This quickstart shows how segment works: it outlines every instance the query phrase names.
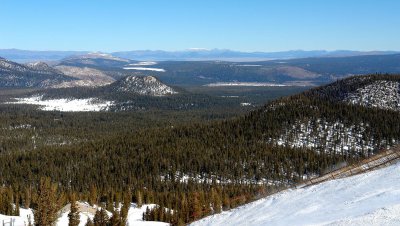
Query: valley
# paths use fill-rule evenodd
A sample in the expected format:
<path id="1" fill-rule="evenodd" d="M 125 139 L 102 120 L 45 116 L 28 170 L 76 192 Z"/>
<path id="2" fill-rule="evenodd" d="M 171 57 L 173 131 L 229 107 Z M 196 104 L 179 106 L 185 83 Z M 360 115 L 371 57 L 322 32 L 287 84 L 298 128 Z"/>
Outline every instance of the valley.
<path id="1" fill-rule="evenodd" d="M 67 57 L 56 64 L 37 63 L 24 65 L 4 60 L 1 79 L 10 80 L 10 74 L 18 74 L 19 83 L 5 83 L 0 93 L 0 162 L 1 182 L 7 186 L 0 193 L 3 203 L 23 205 L 22 212 L 37 208 L 40 203 L 41 182 L 47 178 L 49 184 L 57 183 L 54 202 L 59 211 L 72 197 L 92 209 L 99 205 L 107 209 L 109 217 L 123 213 L 116 209 L 127 195 L 130 199 L 123 204 L 128 207 L 124 220 L 130 219 L 126 214 L 131 211 L 140 212 L 141 218 L 136 217 L 131 222 L 145 225 L 157 221 L 173 225 L 198 224 L 207 220 L 196 222 L 201 218 L 230 210 L 274 193 L 316 178 L 344 165 L 355 164 L 399 143 L 400 137 L 399 92 L 400 76 L 395 74 L 376 74 L 351 76 L 351 67 L 346 74 L 338 74 L 333 70 L 328 74 L 321 70 L 316 73 L 321 62 L 334 60 L 341 63 L 340 59 L 320 59 L 313 65 L 314 58 L 300 59 L 309 63 L 307 70 L 290 66 L 281 66 L 282 62 L 170 62 L 134 61 L 100 53 L 89 53 L 84 55 Z M 0 214 L 14 215 L 15 208 L 0 205 Z M 302 60 L 286 60 L 291 65 L 302 65 Z M 138 208 L 138 202 L 153 207 L 149 209 Z M 82 221 L 94 218 L 94 213 L 84 215 Z M 351 59 L 357 62 L 359 57 L 374 58 L 377 56 L 358 56 Z M 64 213 L 59 220 L 65 223 L 67 218 Z M 398 55 L 385 55 L 389 61 Z M 33 79 L 24 73 L 37 75 Z M 376 70 L 370 65 L 371 73 Z"/>

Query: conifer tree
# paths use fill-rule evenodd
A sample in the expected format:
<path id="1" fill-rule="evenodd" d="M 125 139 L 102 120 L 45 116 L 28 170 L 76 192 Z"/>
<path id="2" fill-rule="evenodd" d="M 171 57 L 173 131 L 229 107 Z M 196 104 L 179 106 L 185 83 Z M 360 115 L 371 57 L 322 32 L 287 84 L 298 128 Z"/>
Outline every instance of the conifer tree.
<path id="1" fill-rule="evenodd" d="M 131 204 L 131 201 L 132 199 L 130 190 L 128 190 L 124 195 L 123 200 L 123 204 L 121 208 L 121 223 L 124 225 L 126 225 L 128 214 L 129 209 Z"/>
<path id="2" fill-rule="evenodd" d="M 94 226 L 94 223 L 93 222 L 89 217 L 85 225 L 86 226 Z"/>
<path id="3" fill-rule="evenodd" d="M 30 188 L 26 188 L 25 190 L 24 197 L 24 207 L 28 209 L 30 208 L 31 200 L 31 190 Z"/>
<path id="4" fill-rule="evenodd" d="M 69 222 L 69 226 L 78 226 L 80 222 L 80 217 L 77 205 L 76 200 L 74 195 L 71 195 L 71 202 L 70 213 L 68 214 Z"/>
<path id="5" fill-rule="evenodd" d="M 41 178 L 39 187 L 38 194 L 37 206 L 34 211 L 34 219 L 35 225 L 53 225 L 57 218 L 57 213 L 58 209 L 56 196 L 57 194 L 57 185 L 51 183 L 50 178 L 46 177 L 47 178 Z"/>
<path id="6" fill-rule="evenodd" d="M 94 225 L 99 226 L 107 226 L 107 225 L 109 222 L 109 218 L 107 214 L 105 209 L 103 208 L 96 210 L 96 212 L 93 221 Z"/>
<path id="7" fill-rule="evenodd" d="M 143 199 L 142 194 L 139 189 L 138 191 L 137 189 L 136 193 L 136 197 L 137 207 L 138 207 L 140 208 L 143 204 Z"/>
<path id="8" fill-rule="evenodd" d="M 113 214 L 111 218 L 110 219 L 109 225 L 112 226 L 118 226 L 122 225 L 121 223 L 121 219 L 119 211 L 115 211 L 117 210 L 113 211 Z"/>
<path id="9" fill-rule="evenodd" d="M 89 201 L 88 199 L 90 205 L 93 206 L 93 205 L 98 203 L 98 195 L 96 186 L 92 185 L 90 187 Z"/>

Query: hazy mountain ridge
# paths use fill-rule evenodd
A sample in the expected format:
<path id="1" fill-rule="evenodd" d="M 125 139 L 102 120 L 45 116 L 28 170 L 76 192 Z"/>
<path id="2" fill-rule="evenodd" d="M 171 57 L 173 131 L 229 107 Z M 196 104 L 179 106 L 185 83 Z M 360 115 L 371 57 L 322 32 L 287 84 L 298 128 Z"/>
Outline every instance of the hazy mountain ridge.
<path id="1" fill-rule="evenodd" d="M 65 75 L 59 71 L 51 67 L 44 63 L 36 63 L 25 65 L 20 64 L 1 58 L 0 61 L 0 87 L 33 87 L 46 88 L 58 84 L 62 82 L 71 81 L 75 79 Z"/>
<path id="2" fill-rule="evenodd" d="M 111 52 L 110 54 L 120 57 L 135 60 L 154 60 L 158 61 L 169 60 L 217 60 L 240 61 L 255 61 L 277 59 L 305 58 L 310 57 L 340 57 L 351 56 L 370 55 L 393 54 L 399 52 L 393 51 L 361 51 L 339 50 L 334 51 L 318 50 L 313 50 L 309 51 L 303 50 L 297 50 L 274 52 L 245 52 L 226 49 L 208 49 L 195 48 L 187 50 L 175 51 L 151 50 L 141 50 L 127 51 Z M 11 60 L 20 62 L 41 61 L 58 61 L 71 56 L 87 54 L 91 51 L 34 51 L 14 49 L 0 49 L 0 55 Z"/>

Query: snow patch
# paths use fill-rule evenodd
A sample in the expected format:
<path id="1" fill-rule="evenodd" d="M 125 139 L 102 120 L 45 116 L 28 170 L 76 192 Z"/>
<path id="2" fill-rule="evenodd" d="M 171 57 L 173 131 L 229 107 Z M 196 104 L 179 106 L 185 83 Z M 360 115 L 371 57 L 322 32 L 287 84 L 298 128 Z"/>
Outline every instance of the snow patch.
<path id="1" fill-rule="evenodd" d="M 204 85 L 205 86 L 212 87 L 229 86 L 268 86 L 273 87 L 277 86 L 280 87 L 287 86 L 283 84 L 272 83 L 268 83 L 254 82 L 218 82 L 216 83 L 212 83 Z"/>
<path id="2" fill-rule="evenodd" d="M 21 104 L 38 105 L 40 110 L 47 111 L 53 111 L 76 112 L 100 111 L 106 111 L 110 106 L 114 104 L 112 101 L 108 101 L 100 100 L 95 98 L 79 99 L 64 99 L 66 98 L 59 99 L 55 99 L 43 100 L 43 96 L 31 96 L 33 97 L 21 98 L 15 98 L 16 102 L 7 102 L 7 104 Z"/>
<path id="3" fill-rule="evenodd" d="M 165 72 L 165 69 L 158 68 L 154 68 L 140 67 L 123 67 L 124 70 L 133 70 L 148 71 L 164 72 Z"/>

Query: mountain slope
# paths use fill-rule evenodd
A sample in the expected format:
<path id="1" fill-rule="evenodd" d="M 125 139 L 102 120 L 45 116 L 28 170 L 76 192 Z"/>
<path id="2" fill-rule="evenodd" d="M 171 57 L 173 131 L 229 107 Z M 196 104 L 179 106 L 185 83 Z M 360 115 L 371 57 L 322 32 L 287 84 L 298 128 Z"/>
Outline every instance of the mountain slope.
<path id="1" fill-rule="evenodd" d="M 397 111 L 388 111 L 383 114 L 389 114 L 387 119 L 379 119 L 385 110 L 398 110 L 399 95 L 398 90 L 398 85 L 400 81 L 400 76 L 388 75 L 370 75 L 344 79 L 328 85 L 312 89 L 299 95 L 290 97 L 276 102 L 266 108 L 265 112 L 260 114 L 260 118 L 269 117 L 277 117 L 269 114 L 283 115 L 288 114 L 294 115 L 288 119 L 282 118 L 278 126 L 280 132 L 269 137 L 269 141 L 278 145 L 301 148 L 308 148 L 322 152 L 349 153 L 363 153 L 367 155 L 379 149 L 399 142 L 399 128 L 397 122 L 399 115 Z M 366 111 L 364 107 L 373 108 Z"/>
<path id="2" fill-rule="evenodd" d="M 65 82 L 57 85 L 55 88 L 78 87 L 76 86 L 90 86 L 94 87 L 98 86 L 102 86 L 110 84 L 116 80 L 110 76 L 109 76 L 104 72 L 103 71 L 87 67 L 60 66 L 62 65 L 54 67 L 54 68 L 69 76 L 77 79 L 78 80 L 67 82 Z"/>
<path id="3" fill-rule="evenodd" d="M 308 91 L 306 95 L 314 96 L 331 101 L 336 101 L 368 107 L 374 107 L 382 109 L 387 109 L 399 111 L 400 109 L 400 81 L 399 76 L 387 75 L 372 75 L 368 76 L 359 76 L 337 81 L 328 85 Z"/>
<path id="4" fill-rule="evenodd" d="M 205 218 L 197 222 L 192 223 L 193 226 L 211 225 L 215 226 L 222 225 L 240 225 L 254 226 L 269 225 L 385 225 L 400 225 L 400 162 L 396 165 L 359 175 L 354 176 L 347 178 L 330 181 L 304 188 L 292 189 L 275 194 L 238 208 Z"/>
<path id="5" fill-rule="evenodd" d="M 50 67 L 44 63 L 35 63 L 24 65 L 20 64 L 7 60 L 3 58 L 0 58 L 0 87 L 29 87 L 46 88 L 63 82 L 75 80 L 73 78 L 65 75 L 59 71 Z"/>

